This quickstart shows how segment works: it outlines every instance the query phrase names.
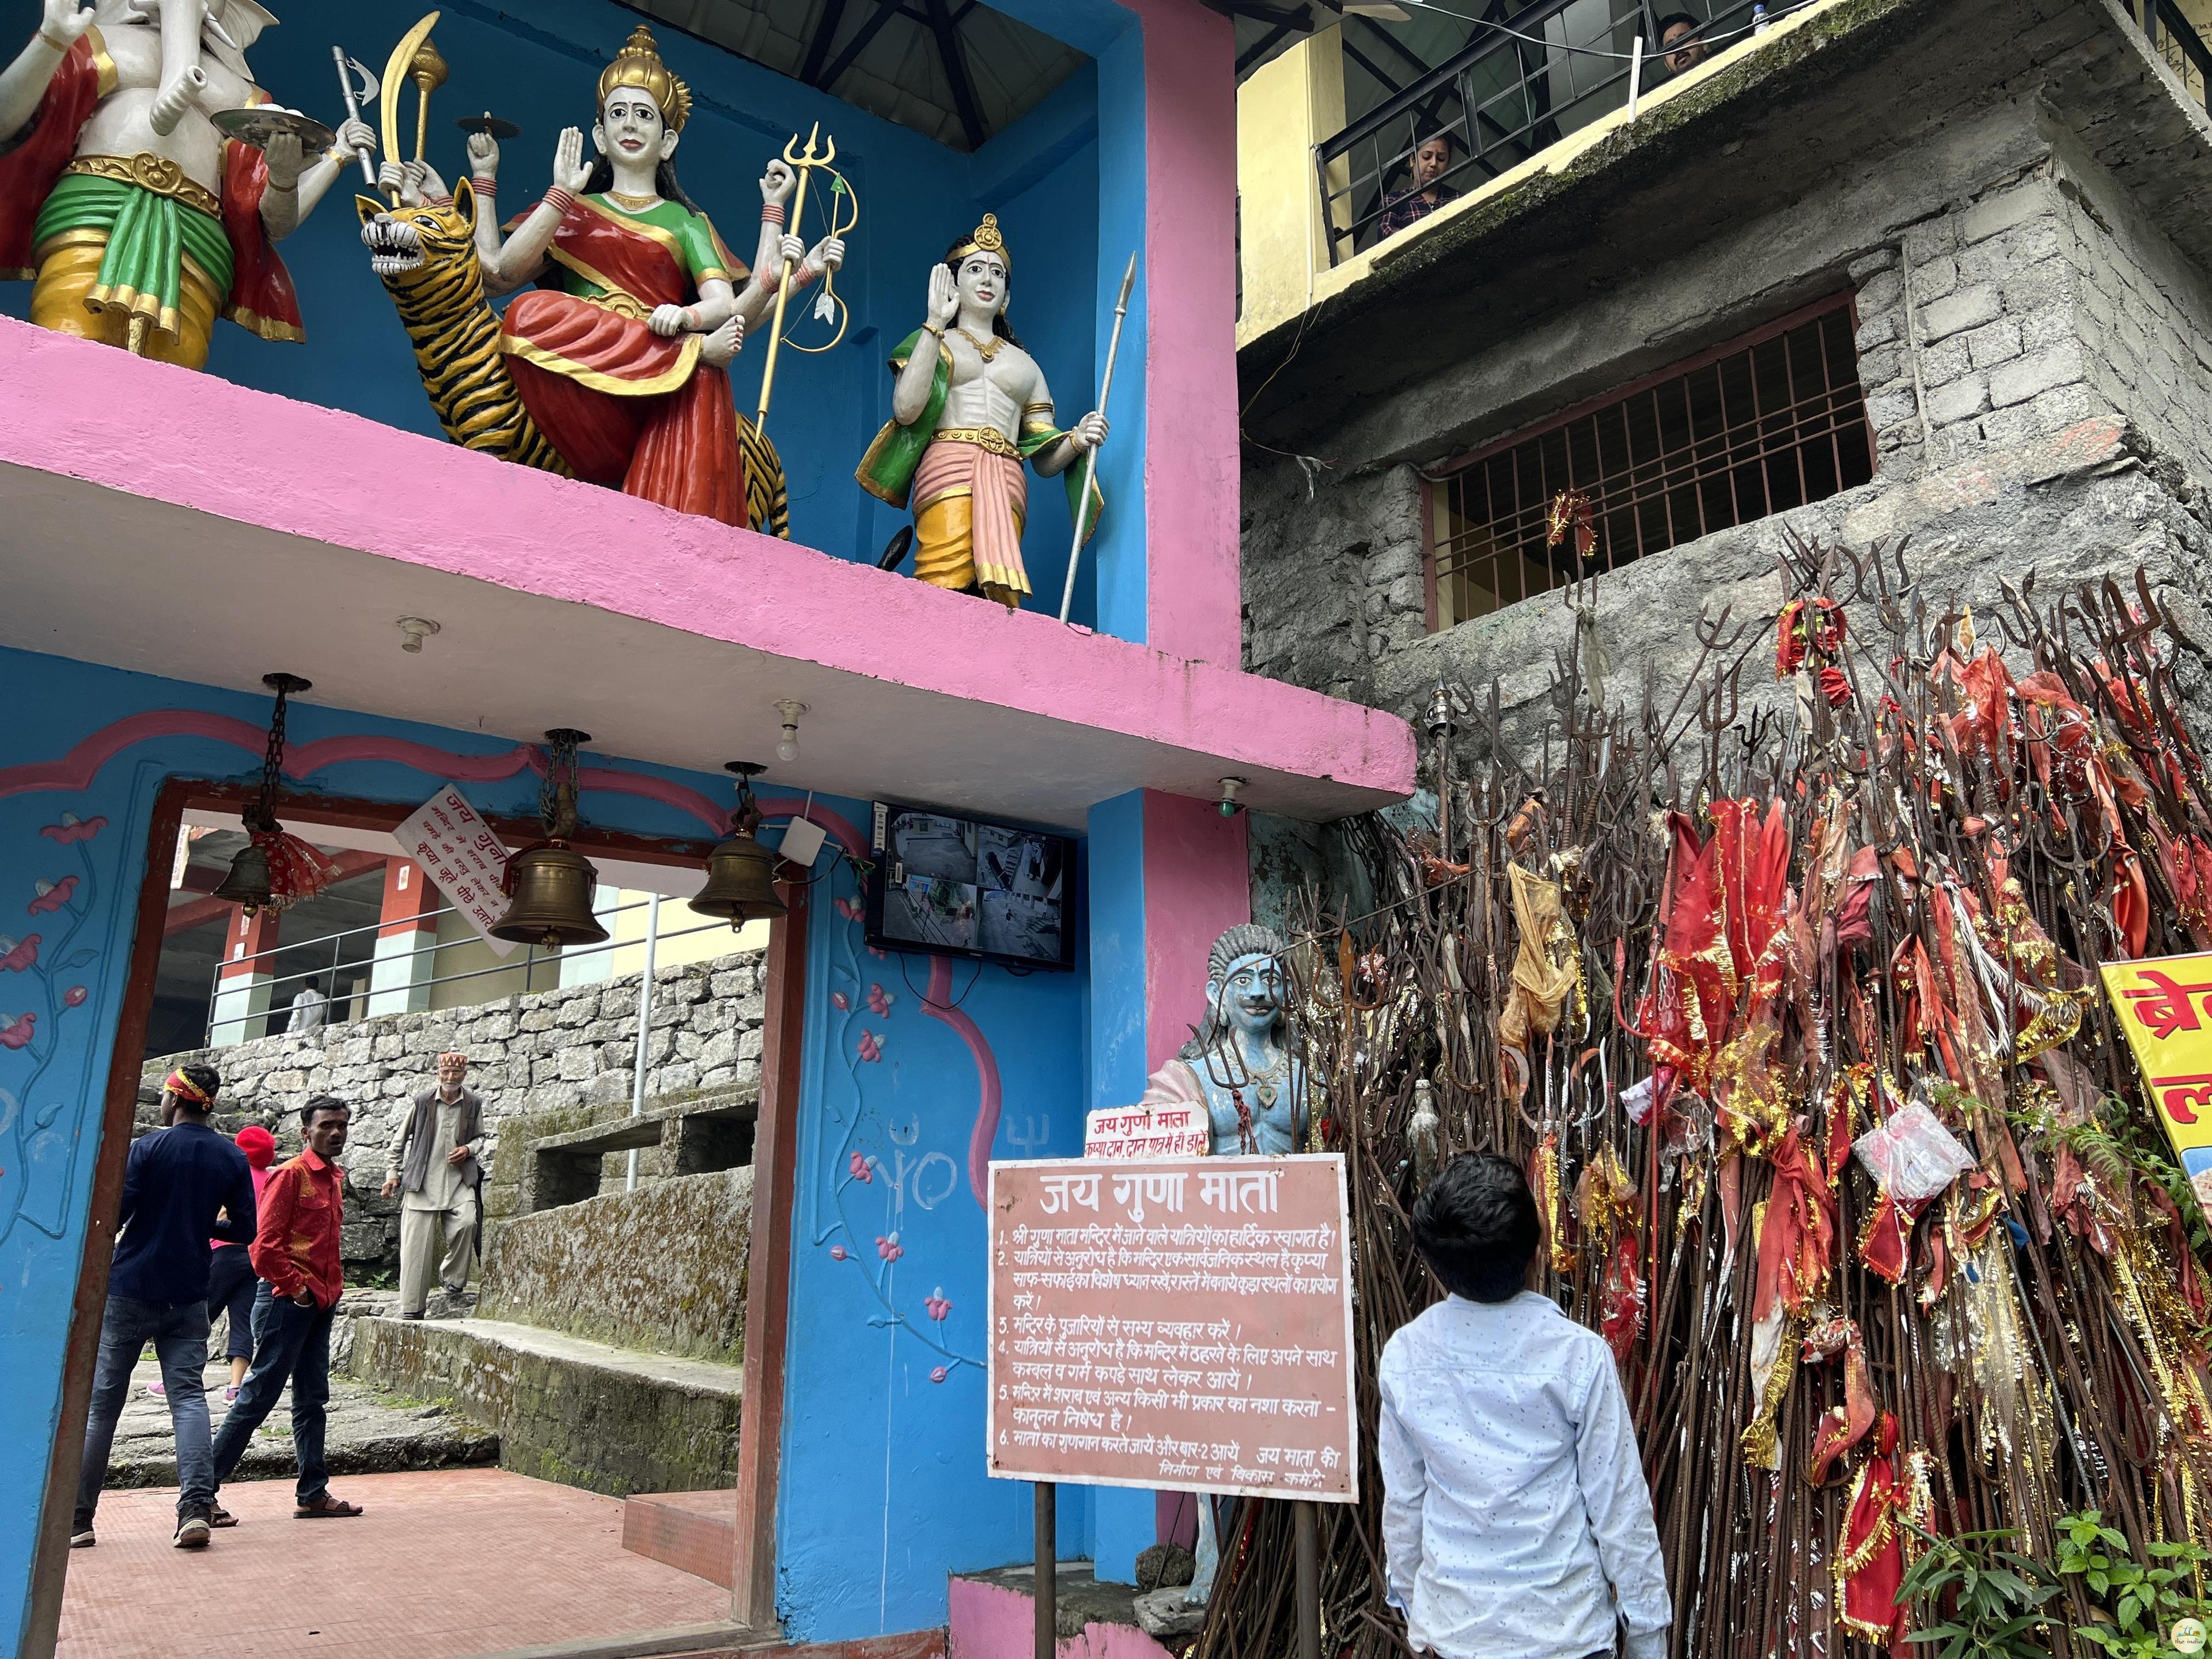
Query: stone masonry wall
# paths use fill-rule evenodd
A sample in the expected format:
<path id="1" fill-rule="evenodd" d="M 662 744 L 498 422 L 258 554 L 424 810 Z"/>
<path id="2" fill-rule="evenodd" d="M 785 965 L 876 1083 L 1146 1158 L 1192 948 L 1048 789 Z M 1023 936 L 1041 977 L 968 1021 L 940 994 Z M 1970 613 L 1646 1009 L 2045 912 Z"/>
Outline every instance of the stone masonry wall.
<path id="1" fill-rule="evenodd" d="M 2143 565 L 2180 614 L 2199 661 L 2185 665 L 2184 685 L 2212 714 L 2212 689 L 2200 660 L 2212 647 L 2205 602 L 2212 558 L 2205 491 L 2212 483 L 2212 283 L 2135 208 L 2128 190 L 2026 101 L 1973 111 L 1926 155 L 1868 158 L 1854 175 L 1644 281 L 1642 289 L 1569 309 L 1540 337 L 1499 349 L 1507 362 L 1449 364 L 1317 450 L 1388 447 L 1368 462 L 1310 471 L 1288 460 L 1248 464 L 1243 480 L 1245 662 L 1249 670 L 1389 709 L 1418 723 L 1439 678 L 1500 689 L 1509 746 L 1533 747 L 1553 714 L 1545 691 L 1573 628 L 1561 596 L 1536 599 L 1433 635 L 1426 630 L 1420 465 L 1527 425 L 1549 413 L 1527 369 L 1540 361 L 1557 376 L 1553 410 L 1653 368 L 1647 341 L 1670 332 L 1687 352 L 1774 314 L 1842 288 L 1855 293 L 1861 373 L 1879 456 L 1874 481 L 1822 502 L 1715 533 L 1624 566 L 1597 580 L 1595 603 L 1615 697 L 1636 696 L 1645 675 L 1679 686 L 1697 658 L 1691 618 L 1733 606 L 1732 621 L 1769 622 L 1785 598 L 1776 567 L 1785 529 L 1862 546 L 1909 538 L 1908 565 L 1933 602 L 1999 603 L 1999 581 L 2037 570 L 2039 593 Z M 1869 193 L 1893 176 L 1891 201 Z"/>
<path id="2" fill-rule="evenodd" d="M 187 1060 L 205 1061 L 222 1073 L 221 1122 L 261 1121 L 276 1133 L 282 1158 L 299 1148 L 298 1109 L 313 1095 L 330 1092 L 355 1107 L 348 1146 L 340 1161 L 349 1173 L 345 1254 L 351 1273 L 374 1272 L 397 1267 L 397 1202 L 378 1196 L 387 1160 L 415 1093 L 434 1082 L 436 1054 L 456 1048 L 471 1054 L 471 1082 L 485 1100 L 489 1166 L 504 1123 L 521 1114 L 627 1102 L 633 1090 L 640 975 L 502 999 L 472 1006 L 385 1016 L 149 1061 L 141 1080 L 142 1119 L 168 1070 Z M 765 1008 L 761 952 L 749 951 L 656 970 L 647 1052 L 647 1097 L 757 1082 Z M 640 1179 L 659 1177 L 659 1152 L 641 1154 Z"/>

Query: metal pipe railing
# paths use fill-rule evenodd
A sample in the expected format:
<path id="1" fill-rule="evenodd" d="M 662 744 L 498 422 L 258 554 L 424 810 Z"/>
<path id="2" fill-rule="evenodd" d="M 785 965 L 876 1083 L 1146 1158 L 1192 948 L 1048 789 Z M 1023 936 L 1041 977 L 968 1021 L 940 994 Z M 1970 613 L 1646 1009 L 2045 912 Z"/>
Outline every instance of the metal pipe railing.
<path id="1" fill-rule="evenodd" d="M 728 927 L 725 922 L 712 921 L 668 932 L 649 928 L 647 939 L 610 939 L 592 945 L 564 949 L 549 959 L 557 962 L 572 961 L 645 945 L 649 963 L 653 957 L 653 944 Z M 531 994 L 538 948 L 530 945 L 522 964 L 503 962 L 492 966 L 445 974 L 387 988 L 393 994 L 498 975 L 524 974 L 523 994 Z M 285 1010 L 268 1008 L 217 1018 L 217 1006 L 222 996 L 244 994 L 243 988 L 226 993 L 221 985 L 221 969 L 234 963 L 220 964 L 216 985 L 209 998 L 208 1041 L 211 1043 L 219 1030 L 276 1018 Z M 373 956 L 353 958 L 354 962 L 371 967 L 399 963 L 471 942 L 464 939 L 436 943 L 380 958 Z M 313 978 L 343 964 L 335 963 L 333 969 L 313 968 L 255 981 L 255 987 L 274 988 Z M 657 908 L 659 895 L 594 913 L 603 917 L 617 915 L 630 910 Z M 382 930 L 381 923 L 349 929 L 306 943 L 311 945 Z M 275 951 L 264 951 L 235 959 L 246 962 L 296 947 L 279 945 Z M 373 984 L 368 993 L 372 998 L 379 994 Z"/>
<path id="2" fill-rule="evenodd" d="M 1464 48 L 1313 148 L 1331 264 L 1379 239 L 1393 179 L 1410 180 L 1410 165 L 1419 144 L 1440 134 L 1450 140 L 1455 159 L 1437 182 L 1457 194 L 1495 177 L 1633 98 L 1638 79 L 1646 92 L 1664 67 L 1657 19 L 1674 8 L 1669 0 L 1540 0 L 1497 21 L 1468 18 L 1475 32 Z M 1700 28 L 1710 53 L 1726 49 L 1721 36 L 1747 35 L 1759 0 L 1723 0 Z"/>

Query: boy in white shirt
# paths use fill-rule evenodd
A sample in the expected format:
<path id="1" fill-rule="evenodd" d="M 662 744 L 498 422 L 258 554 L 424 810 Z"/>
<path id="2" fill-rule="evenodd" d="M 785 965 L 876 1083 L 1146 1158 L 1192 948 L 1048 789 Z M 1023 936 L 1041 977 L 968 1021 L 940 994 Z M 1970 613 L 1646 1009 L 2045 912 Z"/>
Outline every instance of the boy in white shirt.
<path id="1" fill-rule="evenodd" d="M 1387 1493 L 1383 1524 L 1391 1604 L 1404 1613 L 1411 1648 L 1446 1659 L 1587 1659 L 1623 1652 L 1627 1659 L 1665 1659 L 1673 1613 L 1650 1497 L 1613 1355 L 1599 1334 L 1571 1322 L 1550 1299 L 1522 1288 L 1540 1236 L 1535 1204 L 1522 1170 L 1503 1157 L 1471 1152 L 1454 1158 L 1419 1196 L 1412 1216 L 1415 1247 L 1450 1294 L 1393 1334 L 1380 1361 L 1379 1461 Z"/>

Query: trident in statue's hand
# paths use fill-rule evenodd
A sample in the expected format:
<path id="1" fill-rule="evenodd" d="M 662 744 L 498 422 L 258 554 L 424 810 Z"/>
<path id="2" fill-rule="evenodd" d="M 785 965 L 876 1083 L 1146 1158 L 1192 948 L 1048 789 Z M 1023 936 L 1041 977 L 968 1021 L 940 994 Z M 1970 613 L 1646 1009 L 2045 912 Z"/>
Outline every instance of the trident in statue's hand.
<path id="1" fill-rule="evenodd" d="M 790 243 L 797 239 L 805 209 L 811 173 L 817 168 L 827 170 L 838 179 L 841 196 L 850 198 L 850 190 L 832 166 L 836 154 L 834 138 L 823 137 L 817 121 L 811 128 L 803 149 L 795 132 L 782 150 L 782 161 L 797 173 L 798 182 L 790 216 L 788 236 L 781 267 L 755 428 L 764 432 L 791 284 L 799 261 L 791 252 Z M 832 222 L 832 235 L 841 235 L 857 222 L 857 201 L 852 201 L 852 217 L 841 226 Z M 825 271 L 825 283 L 835 279 Z"/>

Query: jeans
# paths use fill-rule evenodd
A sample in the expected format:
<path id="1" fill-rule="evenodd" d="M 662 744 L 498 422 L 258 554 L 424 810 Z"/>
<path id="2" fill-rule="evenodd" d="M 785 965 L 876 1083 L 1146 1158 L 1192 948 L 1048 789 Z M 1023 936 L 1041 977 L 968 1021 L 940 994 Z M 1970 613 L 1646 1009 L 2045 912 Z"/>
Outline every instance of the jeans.
<path id="1" fill-rule="evenodd" d="M 302 1308 L 289 1297 L 277 1297 L 265 1280 L 257 1286 L 252 1322 L 254 1348 L 248 1374 L 213 1443 L 213 1481 L 217 1486 L 232 1474 L 255 1432 L 273 1410 L 288 1382 L 291 1388 L 291 1430 L 298 1469 L 296 1493 L 300 1504 L 311 1504 L 327 1490 L 328 1474 L 325 1458 L 325 1410 L 329 1392 L 329 1340 L 334 1310 L 318 1307 Z"/>
<path id="2" fill-rule="evenodd" d="M 210 1447 L 210 1416 L 202 1384 L 210 1324 L 204 1303 L 161 1304 L 111 1295 L 105 1304 L 73 1529 L 90 1528 L 108 1468 L 116 1426 L 130 1392 L 134 1367 L 150 1338 L 161 1363 L 175 1440 L 179 1485 L 177 1512 L 180 1522 L 196 1513 L 204 1516 L 214 1498 L 216 1483 Z"/>
<path id="3" fill-rule="evenodd" d="M 250 1358 L 253 1350 L 252 1324 L 257 1279 L 249 1261 L 247 1246 L 228 1245 L 216 1248 L 211 1254 L 210 1287 L 207 1307 L 210 1327 L 217 1312 L 227 1310 L 229 1316 L 227 1354 L 228 1358 Z"/>

